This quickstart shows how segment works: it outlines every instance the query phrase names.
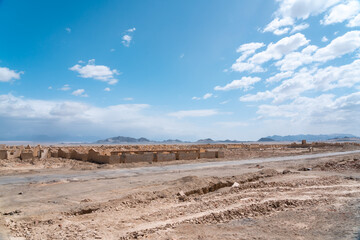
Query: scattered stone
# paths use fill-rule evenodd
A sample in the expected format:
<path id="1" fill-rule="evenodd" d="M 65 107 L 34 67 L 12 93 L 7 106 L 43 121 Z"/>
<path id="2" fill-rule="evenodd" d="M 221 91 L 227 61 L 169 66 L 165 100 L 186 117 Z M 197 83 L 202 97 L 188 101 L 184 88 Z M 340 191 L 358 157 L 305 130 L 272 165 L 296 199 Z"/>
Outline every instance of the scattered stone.
<path id="1" fill-rule="evenodd" d="M 235 181 L 231 187 L 234 188 L 236 188 L 240 187 L 240 184 L 236 182 Z"/>
<path id="2" fill-rule="evenodd" d="M 11 216 L 16 214 L 20 214 L 22 212 L 19 210 L 14 210 L 14 211 L 3 213 L 3 215 L 7 216 L 7 215 Z"/>
<path id="3" fill-rule="evenodd" d="M 180 193 L 179 191 L 177 195 L 179 196 L 179 200 L 184 201 L 188 198 L 187 197 L 186 194 L 182 191 L 180 191 Z"/>
<path id="4" fill-rule="evenodd" d="M 291 171 L 287 169 L 282 172 L 283 174 L 287 174 L 291 173 Z"/>
<path id="5" fill-rule="evenodd" d="M 186 196 L 184 192 L 183 191 L 179 191 L 178 194 L 178 196 Z"/>
<path id="6" fill-rule="evenodd" d="M 301 168 L 297 171 L 311 171 L 313 169 L 311 168 L 307 168 L 303 167 L 305 168 Z"/>

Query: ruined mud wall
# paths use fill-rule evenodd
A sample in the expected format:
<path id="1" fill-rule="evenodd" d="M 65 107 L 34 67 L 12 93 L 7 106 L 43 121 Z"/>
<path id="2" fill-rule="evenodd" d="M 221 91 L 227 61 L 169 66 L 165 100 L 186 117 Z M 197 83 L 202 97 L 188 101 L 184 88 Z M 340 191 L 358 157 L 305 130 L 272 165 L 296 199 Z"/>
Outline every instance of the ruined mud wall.
<path id="1" fill-rule="evenodd" d="M 55 158 L 73 159 L 81 161 L 87 161 L 102 164 L 134 163 L 139 162 L 160 162 L 182 160 L 208 159 L 223 158 L 225 157 L 224 149 L 242 149 L 245 151 L 257 151 L 281 149 L 306 148 L 310 151 L 314 148 L 339 147 L 337 148 L 356 147 L 360 147 L 360 143 L 332 143 L 314 142 L 309 144 L 304 141 L 299 144 L 295 143 L 287 144 L 220 144 L 176 145 L 104 145 L 100 146 L 96 145 L 72 146 L 20 146 L 14 146 L 0 145 L 0 159 L 11 159 L 18 158 L 22 160 L 27 160 L 36 158 L 40 159 Z"/>

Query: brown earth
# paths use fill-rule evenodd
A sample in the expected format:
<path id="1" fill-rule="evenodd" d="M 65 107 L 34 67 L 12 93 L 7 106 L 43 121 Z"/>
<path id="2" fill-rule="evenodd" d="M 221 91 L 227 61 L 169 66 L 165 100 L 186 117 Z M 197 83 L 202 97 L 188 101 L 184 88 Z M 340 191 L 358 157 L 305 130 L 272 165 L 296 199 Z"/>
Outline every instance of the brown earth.
<path id="1" fill-rule="evenodd" d="M 140 174 L 133 176 L 121 176 L 110 179 L 70 180 L 0 185 L 0 239 L 198 239 L 359 239 L 360 226 L 360 153 L 341 156 L 301 160 L 219 167 L 181 171 L 165 171 L 161 173 Z M 65 174 L 77 171 L 95 171 L 107 168 L 129 168 L 149 166 L 143 163 L 123 165 L 101 165 L 65 159 L 49 159 L 25 162 L 18 160 L 1 161 L 0 176 L 20 176 L 52 174 Z M 224 160 L 305 154 L 309 154 L 309 149 L 248 150 L 226 149 Z M 154 163 L 150 166 L 160 166 L 198 162 L 198 161 L 178 161 L 166 163 Z M 313 152 L 344 151 L 352 149 L 342 148 L 336 149 L 314 149 Z M 208 160 L 203 161 L 219 161 L 219 159 Z"/>

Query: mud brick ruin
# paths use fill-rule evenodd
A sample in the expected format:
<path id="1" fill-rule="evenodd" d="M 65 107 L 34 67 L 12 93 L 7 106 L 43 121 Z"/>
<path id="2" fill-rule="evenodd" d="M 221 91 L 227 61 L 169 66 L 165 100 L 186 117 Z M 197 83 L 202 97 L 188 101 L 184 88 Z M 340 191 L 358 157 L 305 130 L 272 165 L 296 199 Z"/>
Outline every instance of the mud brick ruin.
<path id="1" fill-rule="evenodd" d="M 268 149 L 301 148 L 308 148 L 310 153 L 314 147 L 335 146 L 360 145 L 356 143 L 326 143 L 314 142 L 310 144 L 303 140 L 300 144 L 295 143 L 287 144 L 222 144 L 178 145 L 100 145 L 60 146 L 51 145 L 49 146 L 14 146 L 0 145 L 0 159 L 13 159 L 18 158 L 22 160 L 57 158 L 72 159 L 82 161 L 86 161 L 101 164 L 138 163 L 136 162 L 163 162 L 181 160 L 212 159 L 225 157 L 224 149 L 237 149 L 241 148 L 245 151 L 260 151 Z"/>

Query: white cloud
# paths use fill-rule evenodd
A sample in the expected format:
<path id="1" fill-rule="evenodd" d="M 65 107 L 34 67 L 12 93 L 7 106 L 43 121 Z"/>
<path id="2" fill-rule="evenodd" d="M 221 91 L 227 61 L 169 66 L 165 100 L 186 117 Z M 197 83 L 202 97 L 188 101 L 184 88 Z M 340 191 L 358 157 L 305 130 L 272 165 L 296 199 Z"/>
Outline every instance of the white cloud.
<path id="1" fill-rule="evenodd" d="M 360 25 L 360 4 L 358 0 L 315 0 L 317 1 L 309 0 L 277 0 L 279 3 L 279 7 L 275 14 L 274 19 L 265 27 L 264 32 L 272 32 L 277 35 L 288 33 L 291 27 L 293 27 L 292 32 L 300 31 L 308 27 L 308 25 L 301 23 L 297 25 L 295 24 L 299 21 L 304 20 L 311 16 L 315 16 L 327 12 L 321 21 L 321 24 L 326 25 L 348 21 L 347 27 L 354 27 Z"/>
<path id="2" fill-rule="evenodd" d="M 253 54 L 258 49 L 265 46 L 265 44 L 260 42 L 251 42 L 253 43 L 249 43 L 243 44 L 237 48 L 236 52 L 241 53 L 242 53 L 242 55 L 238 60 L 238 61 L 242 61 L 246 59 L 249 55 Z"/>
<path id="3" fill-rule="evenodd" d="M 213 96 L 213 94 L 211 93 L 207 93 L 203 96 L 203 100 L 204 98 L 205 100 Z"/>
<path id="4" fill-rule="evenodd" d="M 298 33 L 289 37 L 285 37 L 280 40 L 274 44 L 275 43 L 270 43 L 265 51 L 255 54 L 251 59 L 250 57 L 250 62 L 257 64 L 261 64 L 273 59 L 277 60 L 281 58 L 285 55 L 289 53 L 298 49 L 298 48 L 308 44 L 309 42 L 303 34 L 299 33 Z"/>
<path id="5" fill-rule="evenodd" d="M 155 137 L 159 138 L 172 136 L 181 138 L 185 138 L 197 136 L 208 136 L 209 130 L 202 125 L 195 125 L 189 122 L 181 121 L 164 113 L 153 110 L 151 106 L 147 104 L 125 104 L 113 105 L 105 107 L 99 107 L 76 101 L 63 101 L 37 100 L 9 95 L 0 95 L 0 131 L 3 137 L 22 136 L 26 135 L 30 136 L 42 134 L 50 136 L 61 136 L 65 135 L 74 136 L 90 136 L 109 137 L 116 133 L 120 132 L 125 135 L 138 137 L 143 136 Z"/>
<path id="6" fill-rule="evenodd" d="M 122 36 L 122 43 L 125 47 L 129 47 L 131 42 L 133 38 L 133 35 L 136 29 L 134 26 L 133 28 L 131 28 L 125 31 L 127 32 Z"/>
<path id="7" fill-rule="evenodd" d="M 253 43 L 249 43 L 243 44 L 237 48 L 236 52 L 245 53 L 243 52 L 253 53 L 258 49 L 264 46 L 265 46 L 265 44 L 261 42 L 251 42 Z"/>
<path id="8" fill-rule="evenodd" d="M 329 39 L 325 36 L 323 36 L 321 40 L 323 42 L 327 42 L 328 40 Z"/>
<path id="9" fill-rule="evenodd" d="M 275 13 L 275 18 L 265 27 L 264 32 L 272 32 L 277 35 L 285 34 L 290 31 L 290 27 L 294 26 L 297 20 L 303 20 L 307 19 L 310 15 L 314 16 L 324 12 L 332 6 L 339 2 L 341 0 L 315 0 L 317 1 L 309 0 L 277 0 L 280 4 L 279 9 Z M 304 29 L 308 26 L 301 24 L 294 27 L 293 28 L 292 32 L 299 31 Z"/>
<path id="10" fill-rule="evenodd" d="M 73 90 L 72 95 L 76 96 L 87 97 L 89 96 L 86 94 L 85 95 L 85 90 L 83 89 L 78 89 L 74 91 Z"/>
<path id="11" fill-rule="evenodd" d="M 309 71 L 305 69 L 295 74 L 292 78 L 282 81 L 281 84 L 270 91 L 260 92 L 254 95 L 247 95 L 240 98 L 240 101 L 258 101 L 266 99 L 273 98 L 273 102 L 276 103 L 284 101 L 288 99 L 292 99 L 297 97 L 303 92 L 314 88 L 312 74 L 313 76 L 313 71 Z"/>
<path id="12" fill-rule="evenodd" d="M 67 84 L 64 85 L 64 86 L 59 89 L 59 90 L 66 91 L 67 91 L 71 89 L 69 85 Z"/>
<path id="13" fill-rule="evenodd" d="M 225 91 L 229 90 L 238 89 L 242 89 L 245 91 L 251 89 L 253 84 L 260 81 L 261 79 L 258 77 L 243 77 L 239 80 L 234 80 L 230 83 L 224 86 L 225 87 L 217 86 L 213 89 L 216 90 Z"/>
<path id="14" fill-rule="evenodd" d="M 66 29 L 65 27 L 65 31 L 69 33 L 71 33 L 71 28 L 67 27 Z"/>
<path id="15" fill-rule="evenodd" d="M 25 72 L 17 72 L 8 68 L 4 67 L 0 67 L 0 82 L 9 82 L 13 80 L 20 79 L 20 75 L 24 73 Z"/>
<path id="16" fill-rule="evenodd" d="M 243 102 L 247 102 L 260 101 L 272 98 L 274 97 L 274 95 L 273 93 L 269 91 L 264 91 L 266 92 L 259 92 L 255 94 L 248 94 L 243 96 L 238 99 Z"/>
<path id="17" fill-rule="evenodd" d="M 109 52 L 115 52 L 117 50 L 113 48 L 109 50 L 111 51 Z"/>
<path id="18" fill-rule="evenodd" d="M 359 27 L 360 25 L 360 12 L 359 14 L 352 19 L 351 19 L 347 25 L 349 27 Z"/>
<path id="19" fill-rule="evenodd" d="M 336 67 L 334 66 L 329 66 L 325 68 L 319 70 L 314 74 L 313 78 L 314 84 L 317 90 L 324 91 L 330 90 L 335 88 L 346 87 L 350 88 L 359 83 L 360 83 L 360 59 L 356 59 L 352 63 Z"/>
<path id="20" fill-rule="evenodd" d="M 109 67 L 102 65 L 95 65 L 95 59 L 91 59 L 93 60 L 89 60 L 87 65 L 82 66 L 79 64 L 77 64 L 70 68 L 71 71 L 75 71 L 79 73 L 81 78 L 91 78 L 102 81 L 106 82 L 109 84 L 115 84 L 119 81 L 113 77 L 116 75 L 120 75 L 116 69 L 111 70 Z"/>
<path id="21" fill-rule="evenodd" d="M 291 77 L 293 74 L 293 72 L 292 71 L 288 71 L 286 72 L 282 72 L 278 73 L 273 76 L 268 78 L 267 80 L 266 78 L 266 82 L 270 83 L 277 82 L 278 82 L 284 79 Z"/>
<path id="22" fill-rule="evenodd" d="M 336 98 L 335 95 L 329 94 L 324 94 L 314 98 L 304 97 L 300 97 L 289 103 L 280 105 L 260 105 L 257 113 L 264 118 L 285 118 L 289 119 L 292 126 L 298 126 L 303 128 L 306 126 L 310 127 L 315 130 L 321 128 L 325 129 L 325 131 L 339 129 L 346 129 L 346 131 L 357 129 L 358 121 L 360 117 L 360 92 L 354 92 L 354 93 Z"/>
<path id="23" fill-rule="evenodd" d="M 255 94 L 250 94 L 240 97 L 240 101 L 259 101 L 269 99 L 273 99 L 273 103 L 280 103 L 288 99 L 293 99 L 299 97 L 303 93 L 310 90 L 315 91 L 328 91 L 337 88 L 351 88 L 360 83 L 360 59 L 355 59 L 352 63 L 336 67 L 332 66 L 318 69 L 316 68 L 310 69 L 304 68 L 294 74 L 291 78 L 284 80 L 281 84 L 270 91 L 268 90 L 264 92 L 259 92 Z"/>
<path id="24" fill-rule="evenodd" d="M 305 64 L 309 64 L 309 63 L 313 62 L 313 60 L 312 53 L 318 49 L 318 47 L 314 45 L 309 45 L 300 52 L 293 52 L 288 54 L 281 60 L 275 63 L 275 66 L 279 66 L 281 71 L 292 71 Z"/>
<path id="25" fill-rule="evenodd" d="M 127 34 L 123 36 L 122 39 L 123 41 L 122 42 L 124 46 L 129 47 L 130 43 L 132 39 L 132 36 L 131 36 Z"/>
<path id="26" fill-rule="evenodd" d="M 108 87 L 107 87 L 103 90 L 108 92 L 112 90 Z"/>
<path id="27" fill-rule="evenodd" d="M 179 57 L 181 59 L 185 56 L 183 52 Z"/>
<path id="28" fill-rule="evenodd" d="M 267 25 L 263 31 L 264 32 L 272 32 L 277 35 L 281 35 L 286 33 L 291 29 L 285 26 L 291 26 L 294 24 L 294 20 L 293 19 L 289 17 L 281 18 L 281 19 L 277 17 Z"/>
<path id="29" fill-rule="evenodd" d="M 346 33 L 342 36 L 338 37 L 332 41 L 326 46 L 320 49 L 314 45 L 310 45 L 305 48 L 300 52 L 292 52 L 288 54 L 281 60 L 275 63 L 275 66 L 279 67 L 281 71 L 292 71 L 303 65 L 308 64 L 315 62 L 325 62 L 342 56 L 345 54 L 351 53 L 360 48 L 360 31 L 351 31 Z M 322 40 L 327 40 L 326 38 Z"/>
<path id="30" fill-rule="evenodd" d="M 328 106 L 331 101 L 334 95 L 322 95 L 316 98 L 300 97 L 296 99 L 292 102 L 288 104 L 278 105 L 260 105 L 257 113 L 264 116 L 269 117 L 281 117 L 297 119 L 296 118 L 304 119 L 304 116 L 309 117 L 313 111 L 321 107 Z"/>
<path id="31" fill-rule="evenodd" d="M 264 70 L 263 68 L 259 66 L 254 64 L 255 63 L 242 62 L 238 61 L 239 59 L 237 61 L 237 62 L 232 65 L 231 68 L 233 70 L 239 72 L 249 71 L 252 72 L 264 72 Z"/>
<path id="32" fill-rule="evenodd" d="M 308 28 L 310 25 L 306 23 L 302 23 L 304 24 L 301 24 L 294 26 L 292 30 L 291 29 L 291 33 L 298 32 L 299 32 Z"/>
<path id="33" fill-rule="evenodd" d="M 221 102 L 218 104 L 223 104 L 221 105 L 226 104 L 229 102 L 229 101 L 230 100 L 226 100 Z"/>
<path id="34" fill-rule="evenodd" d="M 126 97 L 128 98 L 123 98 L 124 101 L 133 101 L 135 99 L 131 97 Z"/>
<path id="35" fill-rule="evenodd" d="M 202 97 L 195 97 L 197 96 L 192 97 L 192 100 L 199 100 L 204 99 L 205 100 L 212 97 L 214 95 L 211 93 L 207 93 Z"/>
<path id="36" fill-rule="evenodd" d="M 236 60 L 236 62 L 231 66 L 232 70 L 240 72 L 248 71 L 253 72 L 262 72 L 266 71 L 260 65 L 273 59 L 278 60 L 282 58 L 285 55 L 296 50 L 301 47 L 308 44 L 309 42 L 303 34 L 298 33 L 291 36 L 282 38 L 278 42 L 274 43 L 270 43 L 264 51 L 257 53 L 251 57 L 245 63 L 244 61 L 248 55 L 249 52 L 252 53 L 256 50 L 251 49 L 249 50 L 243 50 L 244 54 Z M 262 43 L 252 43 L 254 48 L 257 47 L 262 46 Z M 242 45 L 239 49 L 241 50 Z"/>
<path id="37" fill-rule="evenodd" d="M 215 115 L 218 115 L 219 113 L 217 110 L 213 109 L 204 109 L 202 110 L 186 110 L 169 113 L 168 115 L 174 117 L 178 118 L 193 117 L 207 117 Z"/>
<path id="38" fill-rule="evenodd" d="M 322 24 L 327 25 L 336 23 L 340 23 L 346 20 L 352 19 L 354 17 L 360 12 L 360 4 L 358 0 L 350 0 L 345 3 L 334 6 L 324 18 L 321 22 Z"/>
<path id="39" fill-rule="evenodd" d="M 283 18 L 300 19 L 304 20 L 308 18 L 311 14 L 312 15 L 314 16 L 324 12 L 332 6 L 341 1 L 339 0 L 315 0 L 317 1 L 309 0 L 278 0 L 279 3 L 280 1 L 280 6 L 276 13 L 276 15 L 280 16 Z"/>
<path id="40" fill-rule="evenodd" d="M 339 37 L 331 41 L 331 43 L 326 46 L 326 47 L 318 49 L 313 56 L 315 61 L 325 62 L 326 61 L 334 59 L 348 53 L 350 53 L 354 51 L 360 47 L 360 31 L 350 31 Z"/>
<path id="41" fill-rule="evenodd" d="M 52 90 L 52 86 L 49 86 L 48 89 L 51 90 Z"/>

